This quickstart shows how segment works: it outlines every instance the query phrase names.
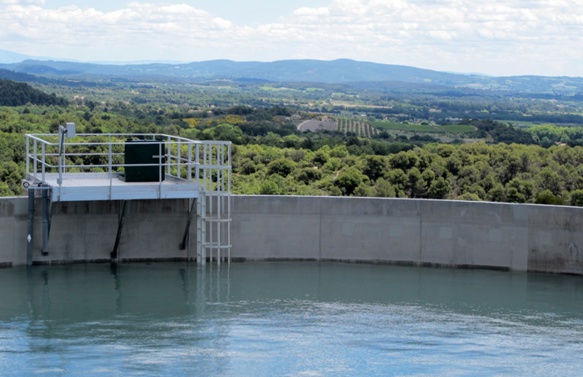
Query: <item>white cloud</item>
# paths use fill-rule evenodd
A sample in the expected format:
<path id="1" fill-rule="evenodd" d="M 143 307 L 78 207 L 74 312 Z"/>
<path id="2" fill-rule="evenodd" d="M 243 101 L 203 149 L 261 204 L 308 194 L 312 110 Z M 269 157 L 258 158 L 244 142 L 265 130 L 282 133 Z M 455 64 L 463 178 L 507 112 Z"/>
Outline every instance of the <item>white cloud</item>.
<path id="1" fill-rule="evenodd" d="M 0 0 L 0 5 L 5 4 L 10 4 L 8 5 L 17 4 L 26 4 L 43 5 L 45 4 L 45 0 Z"/>
<path id="2" fill-rule="evenodd" d="M 294 58 L 332 59 L 341 57 L 454 71 L 480 71 L 493 74 L 566 74 L 583 76 L 583 67 L 579 67 L 583 54 L 580 50 L 583 40 L 583 2 L 562 0 L 336 0 L 325 7 L 300 8 L 275 23 L 252 26 L 242 26 L 186 4 L 160 4 L 133 2 L 116 11 L 105 12 L 73 5 L 58 9 L 46 9 L 42 0 L 21 1 L 0 0 L 0 46 L 22 53 L 91 60 L 159 59 L 202 60 L 218 58 L 241 60 L 272 60 Z"/>
<path id="3" fill-rule="evenodd" d="M 309 8 L 303 7 L 305 8 L 300 8 L 294 11 L 293 14 L 300 17 L 315 17 L 328 16 L 329 14 L 329 8 L 324 7 L 316 8 Z"/>

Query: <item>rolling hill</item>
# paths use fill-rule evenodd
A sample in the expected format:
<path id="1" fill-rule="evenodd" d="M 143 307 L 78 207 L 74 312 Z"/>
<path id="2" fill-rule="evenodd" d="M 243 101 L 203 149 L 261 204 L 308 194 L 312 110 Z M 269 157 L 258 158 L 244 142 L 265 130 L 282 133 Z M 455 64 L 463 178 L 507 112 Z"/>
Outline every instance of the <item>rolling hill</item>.
<path id="1" fill-rule="evenodd" d="M 346 59 L 328 61 L 314 60 L 286 60 L 271 62 L 238 62 L 227 60 L 217 60 L 179 64 L 133 64 L 123 65 L 52 61 L 26 60 L 16 63 L 0 64 L 0 69 L 55 79 L 80 80 L 96 80 L 100 81 L 115 80 L 145 81 L 150 80 L 162 81 L 166 80 L 192 82 L 221 79 L 246 81 L 296 82 L 358 85 L 362 87 L 380 88 L 397 86 L 401 83 L 426 87 L 460 88 L 517 92 L 541 95 L 564 95 L 573 96 L 583 94 L 583 78 L 571 77 L 517 76 L 507 77 L 496 77 L 473 74 L 460 74 L 436 71 L 406 66 L 364 62 Z"/>

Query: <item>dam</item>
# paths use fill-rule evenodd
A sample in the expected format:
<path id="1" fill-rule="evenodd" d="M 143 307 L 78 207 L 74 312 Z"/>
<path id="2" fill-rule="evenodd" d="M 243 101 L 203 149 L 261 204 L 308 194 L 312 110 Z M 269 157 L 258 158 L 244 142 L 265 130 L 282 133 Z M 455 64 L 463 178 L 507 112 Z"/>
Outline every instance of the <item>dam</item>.
<path id="1" fill-rule="evenodd" d="M 423 266 L 438 266 L 574 274 L 583 275 L 583 210 L 577 207 L 414 199 L 232 195 L 230 228 L 231 258 L 235 261 L 265 261 L 286 260 L 339 261 Z M 54 264 L 78 262 L 110 261 L 124 201 L 107 201 L 53 202 L 49 254 L 42 255 L 42 214 L 36 211 L 33 264 Z M 185 248 L 180 248 L 192 203 L 187 199 L 168 199 L 164 200 L 133 200 L 128 202 L 124 226 L 119 238 L 119 261 L 162 260 L 196 260 L 196 231 L 192 233 Z M 0 266 L 26 265 L 28 204 L 27 198 L 0 198 Z"/>

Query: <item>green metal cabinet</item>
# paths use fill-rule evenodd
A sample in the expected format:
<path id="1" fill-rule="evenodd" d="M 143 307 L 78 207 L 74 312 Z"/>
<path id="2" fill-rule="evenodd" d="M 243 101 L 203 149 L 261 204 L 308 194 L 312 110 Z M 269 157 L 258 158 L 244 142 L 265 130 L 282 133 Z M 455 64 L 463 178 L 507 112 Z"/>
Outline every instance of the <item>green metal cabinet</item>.
<path id="1" fill-rule="evenodd" d="M 153 141 L 135 140 L 127 140 L 125 144 L 125 182 L 154 182 L 163 181 L 165 177 L 164 166 L 165 156 L 165 146 L 163 142 L 152 140 Z"/>

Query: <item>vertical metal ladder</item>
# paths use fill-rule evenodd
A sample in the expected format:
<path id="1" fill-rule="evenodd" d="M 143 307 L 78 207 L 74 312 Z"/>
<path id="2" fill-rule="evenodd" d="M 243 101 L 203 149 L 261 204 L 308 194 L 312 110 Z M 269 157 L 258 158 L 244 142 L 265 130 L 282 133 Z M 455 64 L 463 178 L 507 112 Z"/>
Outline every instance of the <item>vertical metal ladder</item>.
<path id="1" fill-rule="evenodd" d="M 231 144 L 222 145 L 202 145 L 202 150 L 199 151 L 200 163 L 198 172 L 201 185 L 196 205 L 197 223 L 197 263 L 204 264 L 215 261 L 219 264 L 223 261 L 230 263 L 231 259 L 231 158 Z"/>

